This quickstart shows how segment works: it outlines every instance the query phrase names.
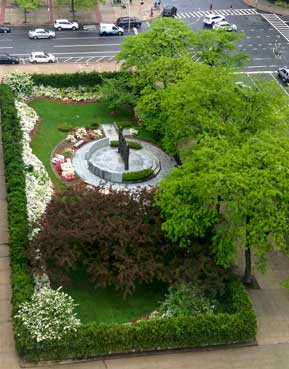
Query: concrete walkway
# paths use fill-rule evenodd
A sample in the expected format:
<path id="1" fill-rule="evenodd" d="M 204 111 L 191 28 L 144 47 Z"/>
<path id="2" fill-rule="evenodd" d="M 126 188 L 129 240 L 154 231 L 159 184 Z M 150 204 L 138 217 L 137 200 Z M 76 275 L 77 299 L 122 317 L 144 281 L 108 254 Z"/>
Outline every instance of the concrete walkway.
<path id="1" fill-rule="evenodd" d="M 278 6 L 275 5 L 266 0 L 243 0 L 246 5 L 253 7 L 263 12 L 269 13 L 273 13 L 279 15 L 285 15 L 289 16 L 289 8 L 285 8 Z"/>

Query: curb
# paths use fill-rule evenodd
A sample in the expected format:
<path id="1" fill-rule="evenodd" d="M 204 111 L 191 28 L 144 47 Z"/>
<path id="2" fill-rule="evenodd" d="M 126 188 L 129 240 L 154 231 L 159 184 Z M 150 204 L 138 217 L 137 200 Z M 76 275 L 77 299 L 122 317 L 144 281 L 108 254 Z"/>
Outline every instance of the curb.
<path id="1" fill-rule="evenodd" d="M 240 348 L 253 347 L 258 346 L 256 340 L 242 343 L 229 344 L 213 345 L 202 347 L 173 349 L 169 349 L 146 351 L 139 352 L 121 353 L 117 353 L 109 355 L 102 355 L 90 358 L 91 359 L 77 360 L 49 361 L 43 361 L 36 363 L 26 362 L 20 359 L 20 368 L 40 368 L 44 366 L 48 366 L 68 364 L 78 364 L 101 361 L 121 359 L 138 357 L 155 356 L 159 356 L 168 354 L 172 354 L 200 352 L 226 350 L 230 350 Z"/>

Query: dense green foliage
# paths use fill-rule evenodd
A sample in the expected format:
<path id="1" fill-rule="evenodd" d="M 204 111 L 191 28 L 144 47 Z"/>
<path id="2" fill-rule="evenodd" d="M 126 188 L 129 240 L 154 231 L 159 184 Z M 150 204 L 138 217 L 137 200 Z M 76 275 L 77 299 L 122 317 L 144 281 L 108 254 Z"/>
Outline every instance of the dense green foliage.
<path id="1" fill-rule="evenodd" d="M 262 265 L 267 252 L 274 250 L 282 250 L 288 253 L 289 211 L 289 182 L 288 161 L 289 141 L 284 130 L 283 135 L 274 135 L 269 131 L 265 131 L 250 138 L 239 146 L 234 146 L 224 138 L 218 138 L 206 137 L 193 147 L 191 155 L 187 155 L 182 167 L 175 169 L 172 173 L 161 185 L 158 198 L 165 220 L 163 227 L 167 232 L 171 239 L 183 246 L 190 246 L 193 237 L 202 237 L 209 232 L 212 236 L 212 246 L 216 254 L 216 259 L 219 264 L 229 266 L 235 260 L 238 247 L 251 247 Z"/>
<path id="2" fill-rule="evenodd" d="M 22 146 L 21 142 L 22 134 L 14 102 L 14 97 L 9 87 L 1 84 L 0 89 L 1 123 L 2 129 L 2 137 L 4 153 L 5 172 L 7 187 L 9 234 L 11 269 L 11 278 L 13 297 L 12 296 L 13 306 L 15 312 L 20 304 L 30 298 L 33 291 L 32 280 L 29 272 L 28 261 L 26 254 L 28 242 L 28 227 L 26 203 L 24 166 L 22 159 Z"/>
<path id="3" fill-rule="evenodd" d="M 92 72 L 88 73 L 84 72 L 77 73 L 53 74 L 33 74 L 32 76 L 33 82 L 37 85 L 51 86 L 56 88 L 71 87 L 88 86 L 92 86 L 101 85 L 104 80 L 112 78 L 112 79 L 117 78 L 127 73 L 123 72 L 103 72 L 105 73 Z"/>
<path id="4" fill-rule="evenodd" d="M 256 317 L 250 301 L 247 294 L 238 282 L 232 282 L 228 287 L 232 314 L 225 313 L 215 314 L 206 313 L 185 317 L 162 319 L 143 320 L 134 324 L 101 324 L 93 323 L 82 325 L 77 333 L 68 335 L 62 340 L 53 344 L 37 344 L 29 339 L 24 333 L 17 343 L 17 347 L 20 354 L 30 361 L 62 359 L 81 359 L 109 353 L 129 352 L 187 347 L 196 347 L 229 343 L 245 342 L 254 339 L 256 332 Z"/>
<path id="5" fill-rule="evenodd" d="M 127 37 L 122 44 L 121 52 L 115 57 L 118 61 L 124 61 L 122 68 L 126 70 L 136 66 L 137 71 L 142 71 L 148 65 L 158 61 L 162 57 L 176 58 L 183 57 L 195 58 L 211 66 L 242 66 L 248 59 L 248 55 L 242 52 L 237 52 L 236 47 L 237 41 L 244 36 L 234 33 L 223 32 L 199 31 L 192 31 L 190 27 L 178 19 L 168 18 L 161 18 L 154 21 L 149 30 L 144 33 L 140 33 L 135 37 Z"/>
<path id="6" fill-rule="evenodd" d="M 127 141 L 128 144 L 131 149 L 139 150 L 142 149 L 142 145 L 139 143 L 135 141 Z M 113 147 L 118 147 L 118 145 L 119 141 L 113 140 L 111 141 L 110 142 L 110 146 Z"/>

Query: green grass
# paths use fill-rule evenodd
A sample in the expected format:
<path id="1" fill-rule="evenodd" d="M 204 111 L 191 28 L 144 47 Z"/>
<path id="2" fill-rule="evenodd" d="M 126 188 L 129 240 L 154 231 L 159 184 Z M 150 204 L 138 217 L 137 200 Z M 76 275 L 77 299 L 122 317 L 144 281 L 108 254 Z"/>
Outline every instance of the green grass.
<path id="1" fill-rule="evenodd" d="M 96 123 L 108 123 L 131 120 L 131 116 L 130 112 L 124 109 L 118 111 L 121 113 L 116 117 L 111 117 L 111 111 L 108 107 L 108 104 L 102 102 L 82 104 L 68 104 L 47 100 L 34 100 L 29 105 L 37 112 L 41 119 L 41 123 L 37 133 L 33 139 L 31 144 L 33 152 L 43 163 L 57 189 L 61 188 L 61 182 L 52 170 L 50 162 L 50 155 L 57 144 L 64 140 L 68 133 L 59 131 L 58 128 L 73 127 L 89 127 Z"/>
<path id="2" fill-rule="evenodd" d="M 163 284 L 157 283 L 145 286 L 138 286 L 134 294 L 124 299 L 121 292 L 117 291 L 113 288 L 96 288 L 92 281 L 84 274 L 79 271 L 72 274 L 72 285 L 62 289 L 72 296 L 76 304 L 79 304 L 76 309 L 78 316 L 83 323 L 94 321 L 100 323 L 121 323 L 130 322 L 143 317 L 153 311 L 163 299 L 167 290 Z"/>

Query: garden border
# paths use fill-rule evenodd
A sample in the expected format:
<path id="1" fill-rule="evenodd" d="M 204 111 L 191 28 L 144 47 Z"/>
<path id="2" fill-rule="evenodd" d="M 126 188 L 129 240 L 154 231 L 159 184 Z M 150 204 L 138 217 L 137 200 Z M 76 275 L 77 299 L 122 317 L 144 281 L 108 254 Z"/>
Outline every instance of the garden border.
<path id="1" fill-rule="evenodd" d="M 82 359 L 133 353 L 138 352 L 142 354 L 153 350 L 157 353 L 162 351 L 192 348 L 208 347 L 216 348 L 220 345 L 254 341 L 256 334 L 256 316 L 248 295 L 238 280 L 233 280 L 229 288 L 232 295 L 232 314 L 210 314 L 206 313 L 188 317 L 160 319 L 143 320 L 134 324 L 97 324 L 93 322 L 86 324 L 82 324 L 76 333 L 69 333 L 61 341 L 53 342 L 42 342 L 38 343 L 32 339 L 20 321 L 13 318 L 14 331 L 17 351 L 27 361 Z M 13 94 L 8 86 L 1 85 L 0 90 L 0 101 L 2 121 L 5 170 L 7 190 L 10 242 L 13 316 L 21 303 L 29 299 L 33 292 L 33 284 L 25 251 L 28 243 L 28 228 L 25 187 L 25 168 L 22 159 L 22 134 L 19 120 L 15 106 Z"/>

